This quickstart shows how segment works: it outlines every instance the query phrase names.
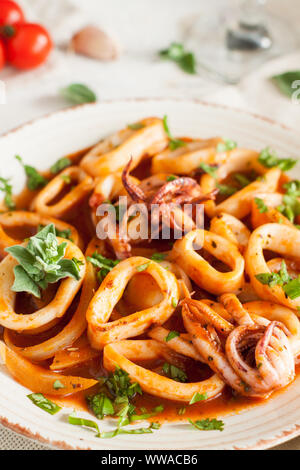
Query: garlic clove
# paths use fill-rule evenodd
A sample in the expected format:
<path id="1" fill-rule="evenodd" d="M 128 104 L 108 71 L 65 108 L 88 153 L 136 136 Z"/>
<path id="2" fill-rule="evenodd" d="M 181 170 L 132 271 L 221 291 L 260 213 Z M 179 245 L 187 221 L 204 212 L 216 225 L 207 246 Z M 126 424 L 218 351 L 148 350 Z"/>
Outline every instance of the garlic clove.
<path id="1" fill-rule="evenodd" d="M 97 27 L 95 26 L 86 26 L 75 34 L 72 38 L 70 44 L 70 49 L 76 53 L 84 55 L 90 57 L 94 59 L 106 61 L 114 60 L 118 57 L 119 53 L 119 48 L 115 40 L 110 37 L 109 35 Z"/>

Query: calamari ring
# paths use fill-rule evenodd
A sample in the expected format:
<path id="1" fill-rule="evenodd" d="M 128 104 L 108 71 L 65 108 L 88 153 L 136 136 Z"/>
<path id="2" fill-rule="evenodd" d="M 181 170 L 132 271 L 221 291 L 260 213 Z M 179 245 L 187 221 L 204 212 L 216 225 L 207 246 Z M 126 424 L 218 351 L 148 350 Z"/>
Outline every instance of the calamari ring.
<path id="1" fill-rule="evenodd" d="M 251 317 L 256 323 L 260 323 L 263 319 L 267 319 L 267 321 L 278 321 L 282 323 L 287 327 L 291 334 L 288 338 L 295 358 L 300 354 L 300 324 L 299 320 L 294 311 L 288 308 L 281 305 L 275 304 L 271 302 L 263 301 L 252 301 L 252 302 L 243 303 L 243 307 L 247 310 Z"/>
<path id="2" fill-rule="evenodd" d="M 0 264 L 0 276 L 1 280 L 0 287 L 0 324 L 8 329 L 20 331 L 25 330 L 30 330 L 38 328 L 51 322 L 55 319 L 63 316 L 70 305 L 73 299 L 80 288 L 84 278 L 86 270 L 86 263 L 85 258 L 80 249 L 74 244 L 68 240 L 57 237 L 59 242 L 65 241 L 67 245 L 65 257 L 69 259 L 76 258 L 82 262 L 79 267 L 80 280 L 72 278 L 62 279 L 54 298 L 47 306 L 42 308 L 31 314 L 17 314 L 14 310 L 14 304 L 16 296 L 16 292 L 12 292 L 11 288 L 14 282 L 14 274 L 13 270 L 18 262 L 10 255 L 6 256 Z M 20 246 L 25 246 L 25 243 Z"/>
<path id="3" fill-rule="evenodd" d="M 225 161 L 227 155 L 223 153 L 216 153 L 216 146 L 223 141 L 219 138 L 212 138 L 207 140 L 197 139 L 193 140 L 190 142 L 186 142 L 186 145 L 180 147 L 174 150 L 167 149 L 153 157 L 151 170 L 151 174 L 164 173 L 184 175 L 188 175 L 199 167 L 200 163 L 204 162 L 208 164 L 213 164 Z"/>
<path id="4" fill-rule="evenodd" d="M 167 341 L 167 346 L 177 353 L 201 362 L 204 362 L 200 354 L 193 345 L 189 334 L 185 333 L 180 333 L 179 335 Z M 152 329 L 148 332 L 148 336 L 153 339 L 166 346 L 166 339 L 168 335 L 171 331 L 161 326 L 157 326 Z"/>
<path id="5" fill-rule="evenodd" d="M 163 268 L 157 263 L 142 257 L 132 257 L 121 262 L 106 276 L 90 303 L 86 315 L 88 323 L 88 336 L 92 346 L 95 349 L 102 349 L 105 344 L 141 334 L 145 332 L 151 325 L 164 323 L 171 315 L 175 309 L 179 299 L 179 293 L 178 284 L 174 275 Z M 163 300 L 157 305 L 111 322 L 109 320 L 114 307 L 121 298 L 128 281 L 138 272 L 136 269 L 143 265 L 143 272 L 150 274 L 155 280 L 159 286 L 163 295 Z"/>
<path id="6" fill-rule="evenodd" d="M 266 249 L 279 253 L 288 257 L 293 257 L 296 261 L 300 262 L 300 255 L 299 251 L 300 243 L 300 232 L 296 227 L 294 228 L 285 225 L 277 224 L 267 224 L 259 227 L 251 234 L 245 257 L 246 263 L 246 270 L 249 275 L 252 285 L 260 298 L 266 300 L 284 305 L 295 310 L 300 306 L 300 297 L 293 300 L 288 297 L 281 286 L 276 285 L 272 287 L 262 284 L 255 276 L 263 273 L 270 273 L 270 270 L 264 257 L 263 250 Z"/>
<path id="7" fill-rule="evenodd" d="M 251 183 L 219 204 L 217 206 L 214 201 L 208 201 L 204 203 L 205 210 L 209 217 L 213 217 L 213 216 L 224 212 L 233 216 L 238 219 L 242 219 L 248 215 L 251 211 L 252 205 L 252 200 L 260 193 L 271 193 L 276 191 L 279 181 L 282 172 L 277 168 L 272 168 L 271 170 L 267 171 L 261 180 L 257 180 Z M 216 188 L 216 180 L 211 176 L 206 174 L 201 177 L 201 186 L 204 193 L 211 191 Z"/>
<path id="8" fill-rule="evenodd" d="M 93 350 L 91 347 L 85 334 L 83 334 L 80 338 L 73 343 L 72 346 L 58 351 L 55 355 L 52 364 L 48 367 L 52 370 L 63 370 L 76 367 L 93 359 L 99 357 L 99 351 Z"/>
<path id="9" fill-rule="evenodd" d="M 72 345 L 83 333 L 85 330 L 87 325 L 86 318 L 86 311 L 97 287 L 97 281 L 95 276 L 94 269 L 91 263 L 87 263 L 87 268 L 83 283 L 79 304 L 69 323 L 55 336 L 43 342 L 33 346 L 23 347 L 19 347 L 14 344 L 12 336 L 9 330 L 5 328 L 4 335 L 4 340 L 8 347 L 24 357 L 34 361 L 41 361 L 54 356 L 58 352 L 67 347 Z"/>
<path id="10" fill-rule="evenodd" d="M 154 359 L 164 356 L 164 351 L 170 349 L 155 340 L 127 340 L 110 344 L 105 346 L 103 354 L 104 366 L 107 370 L 113 371 L 117 365 L 128 373 L 132 380 L 138 382 L 144 391 L 153 395 L 176 401 L 190 402 L 195 393 L 206 394 L 208 400 L 215 397 L 224 389 L 224 383 L 216 374 L 208 379 L 201 382 L 193 383 L 181 383 L 160 375 L 135 364 L 132 360 L 137 359 L 141 360 Z"/>
<path id="11" fill-rule="evenodd" d="M 114 134 L 100 142 L 85 155 L 81 161 L 80 166 L 89 174 L 94 177 L 99 176 L 103 176 L 122 171 L 128 162 L 130 156 L 132 159 L 131 169 L 135 168 L 146 154 L 151 155 L 155 154 L 166 147 L 168 140 L 164 128 L 162 119 L 156 118 L 147 118 L 140 121 L 141 128 L 135 130 L 128 127 Z"/>
<path id="12" fill-rule="evenodd" d="M 70 395 L 89 388 L 97 384 L 96 380 L 73 376 L 62 375 L 48 370 L 38 365 L 34 365 L 29 361 L 10 349 L 1 340 L 0 345 L 0 355 L 9 372 L 24 386 L 36 393 L 50 394 L 56 396 L 63 396 Z M 58 380 L 62 383 L 62 388 L 54 388 L 54 383 Z"/>
<path id="13" fill-rule="evenodd" d="M 32 209 L 45 216 L 58 217 L 62 217 L 67 214 L 70 210 L 80 202 L 92 191 L 94 183 L 92 178 L 86 174 L 83 170 L 75 166 L 67 168 L 50 181 L 38 194 L 33 201 L 32 205 Z M 76 186 L 72 189 L 56 203 L 52 204 L 50 203 L 71 183 L 68 181 L 76 182 Z"/>
<path id="14" fill-rule="evenodd" d="M 58 230 L 69 230 L 72 241 L 82 249 L 82 241 L 76 229 L 71 225 L 63 221 L 49 217 L 45 217 L 40 214 L 26 211 L 13 211 L 11 212 L 6 212 L 0 215 L 0 255 L 3 257 L 8 254 L 3 250 L 10 246 L 22 243 L 23 240 L 13 238 L 5 232 L 5 228 L 13 228 L 27 226 L 36 228 L 40 225 L 47 225 L 53 223 Z"/>
<path id="15" fill-rule="evenodd" d="M 242 221 L 229 214 L 221 213 L 214 217 L 211 221 L 210 227 L 210 231 L 219 235 L 226 239 L 232 243 L 238 246 L 239 250 L 243 253 L 247 247 L 251 232 Z"/>
<path id="16" fill-rule="evenodd" d="M 220 294 L 228 292 L 235 292 L 241 287 L 244 281 L 243 272 L 244 274 L 244 260 L 236 246 L 224 238 L 216 234 L 201 229 L 197 229 L 188 233 L 181 240 L 177 240 L 173 247 L 171 254 L 171 258 L 182 268 L 191 279 L 204 289 L 215 294 Z M 203 248 L 211 254 L 232 268 L 231 272 L 220 272 L 215 269 L 200 255 L 194 250 L 193 245 L 198 240 L 203 238 Z"/>
<path id="17" fill-rule="evenodd" d="M 283 200 L 283 194 L 277 193 L 265 193 L 263 194 L 257 194 L 256 197 L 263 200 L 267 208 L 267 211 L 262 213 L 254 200 L 252 201 L 251 218 L 251 222 L 253 229 L 265 224 L 270 223 L 279 223 L 293 227 L 295 225 L 276 208 L 281 205 Z"/>

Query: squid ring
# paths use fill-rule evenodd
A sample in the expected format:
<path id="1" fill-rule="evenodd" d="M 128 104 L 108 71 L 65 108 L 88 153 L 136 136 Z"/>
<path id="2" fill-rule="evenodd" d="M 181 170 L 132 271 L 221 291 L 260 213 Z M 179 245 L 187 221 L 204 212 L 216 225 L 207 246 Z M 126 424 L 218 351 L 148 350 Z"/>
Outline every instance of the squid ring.
<path id="1" fill-rule="evenodd" d="M 21 384 L 29 389 L 33 390 L 37 393 L 50 394 L 56 396 L 63 396 L 70 395 L 89 388 L 97 384 L 96 380 L 73 376 L 59 374 L 48 370 L 38 365 L 33 364 L 29 361 L 10 349 L 1 340 L 0 345 L 0 355 L 4 363 L 10 372 Z M 62 386 L 61 388 L 54 388 L 54 384 L 58 379 Z"/>
<path id="2" fill-rule="evenodd" d="M 134 381 L 138 382 L 144 391 L 153 395 L 173 400 L 185 402 L 190 402 L 195 393 L 206 394 L 208 400 L 218 395 L 224 389 L 224 382 L 215 374 L 208 379 L 201 382 L 193 383 L 180 383 L 169 378 L 160 375 L 135 364 L 132 360 L 138 358 L 139 360 L 156 359 L 163 356 L 165 351 L 170 349 L 155 340 L 127 340 L 114 343 L 105 346 L 103 354 L 104 366 L 107 369 L 113 371 L 117 365 L 127 372 Z"/>
<path id="3" fill-rule="evenodd" d="M 146 154 L 152 155 L 162 150 L 167 144 L 167 137 L 164 129 L 162 120 L 157 118 L 148 118 L 143 120 L 139 123 L 141 127 L 136 130 L 127 128 L 120 131 L 103 140 L 90 150 L 83 158 L 80 165 L 87 173 L 94 177 L 109 175 L 113 173 L 120 172 L 126 165 L 130 155 L 132 159 L 131 169 L 135 168 Z"/>
<path id="4" fill-rule="evenodd" d="M 67 245 L 65 257 L 69 259 L 76 258 L 82 262 L 79 266 L 79 271 L 80 279 L 78 280 L 71 278 L 62 279 L 54 298 L 47 306 L 42 308 L 31 314 L 19 314 L 15 313 L 14 308 L 16 293 L 11 290 L 14 280 L 14 274 L 13 270 L 18 262 L 10 255 L 6 256 L 0 264 L 0 276 L 1 280 L 0 287 L 0 324 L 8 329 L 20 331 L 25 330 L 33 330 L 49 323 L 55 319 L 63 316 L 70 305 L 73 299 L 80 288 L 84 278 L 86 269 L 86 263 L 85 258 L 80 249 L 74 244 L 68 240 L 57 237 L 59 241 L 65 241 Z"/>
<path id="5" fill-rule="evenodd" d="M 285 293 L 282 287 L 278 285 L 272 286 L 262 284 L 255 276 L 264 273 L 270 273 L 270 270 L 264 257 L 263 250 L 266 249 L 277 252 L 288 257 L 292 257 L 298 262 L 300 258 L 299 250 L 300 244 L 300 231 L 295 228 L 290 227 L 286 225 L 276 224 L 267 224 L 259 227 L 251 234 L 245 258 L 246 260 L 246 269 L 250 277 L 251 282 L 255 290 L 260 298 L 284 305 L 295 310 L 300 306 L 300 296 L 295 299 L 290 299 Z"/>
<path id="6" fill-rule="evenodd" d="M 211 220 L 210 231 L 219 235 L 226 239 L 232 243 L 238 246 L 239 250 L 243 253 L 246 248 L 250 237 L 250 231 L 243 222 L 233 216 L 229 214 L 224 213 L 220 213 Z"/>
<path id="7" fill-rule="evenodd" d="M 81 169 L 75 166 L 67 168 L 50 181 L 39 193 L 33 201 L 33 209 L 45 216 L 62 217 L 89 194 L 93 188 L 93 179 L 89 176 Z M 56 199 L 59 195 L 70 183 L 76 183 L 76 186 L 72 189 L 57 202 L 52 204 L 50 202 Z"/>
<path id="8" fill-rule="evenodd" d="M 203 360 L 200 354 L 193 345 L 189 334 L 182 333 L 178 335 L 180 336 L 175 337 L 168 341 L 167 345 L 171 349 L 179 354 L 189 357 L 198 361 L 203 362 Z M 148 336 L 153 339 L 165 345 L 167 336 L 171 331 L 161 326 L 157 326 L 148 332 Z"/>
<path id="9" fill-rule="evenodd" d="M 188 233 L 181 240 L 177 240 L 173 247 L 171 254 L 172 259 L 182 268 L 191 279 L 204 289 L 212 293 L 219 295 L 223 293 L 237 291 L 242 285 L 244 281 L 243 273 L 244 271 L 244 260 L 236 246 L 224 238 L 216 234 L 201 229 L 197 229 Z M 194 250 L 193 243 L 202 238 L 204 239 L 203 246 L 207 251 L 230 266 L 232 270 L 224 273 L 218 271 L 214 268 L 200 255 Z"/>
<path id="10" fill-rule="evenodd" d="M 179 299 L 179 292 L 177 280 L 173 274 L 168 272 L 157 263 L 142 257 L 133 257 L 123 261 L 113 268 L 111 272 L 106 276 L 90 303 L 87 312 L 88 330 L 88 334 L 91 344 L 94 349 L 102 349 L 105 344 L 141 334 L 145 332 L 152 324 L 163 324 L 171 315 L 175 309 Z M 143 272 L 150 274 L 160 287 L 163 297 L 162 301 L 153 307 L 142 310 L 125 317 L 109 322 L 109 319 L 115 306 L 121 298 L 128 281 L 139 271 L 139 267 L 143 267 Z"/>
<path id="11" fill-rule="evenodd" d="M 27 226 L 36 228 L 40 225 L 46 225 L 53 223 L 58 230 L 69 230 L 73 242 L 81 248 L 82 246 L 82 241 L 79 236 L 78 231 L 71 225 L 63 221 L 49 217 L 45 217 L 37 213 L 22 211 L 13 211 L 0 214 L 0 255 L 4 257 L 8 254 L 3 250 L 7 247 L 22 243 L 23 240 L 19 240 L 11 237 L 5 232 L 5 228 L 17 228 Z"/>

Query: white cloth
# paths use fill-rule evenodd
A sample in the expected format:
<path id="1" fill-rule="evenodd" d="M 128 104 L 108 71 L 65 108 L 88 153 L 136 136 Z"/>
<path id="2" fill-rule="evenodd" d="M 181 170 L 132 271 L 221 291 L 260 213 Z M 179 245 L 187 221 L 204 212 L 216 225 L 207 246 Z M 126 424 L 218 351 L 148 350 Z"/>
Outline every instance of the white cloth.
<path id="1" fill-rule="evenodd" d="M 205 75 L 189 76 L 178 69 L 174 64 L 158 60 L 156 52 L 174 40 L 180 40 L 189 21 L 201 11 L 205 14 L 208 9 L 218 8 L 229 0 L 162 0 L 95 0 L 20 0 L 28 19 L 42 23 L 50 30 L 57 47 L 47 64 L 36 70 L 23 73 L 8 68 L 0 73 L 0 80 L 4 80 L 6 87 L 6 104 L 0 105 L 0 134 L 25 122 L 68 105 L 57 93 L 60 88 L 74 82 L 83 82 L 95 90 L 100 100 L 133 97 L 167 97 L 198 98 L 239 108 L 245 109 L 278 121 L 291 127 L 299 128 L 300 120 L 300 105 L 292 104 L 291 100 L 280 94 L 269 80 L 270 76 L 287 70 L 300 68 L 300 51 L 268 63 L 247 77 L 237 86 L 226 86 L 212 82 Z M 124 51 L 119 60 L 111 63 L 103 63 L 66 53 L 64 45 L 73 33 L 83 26 L 90 23 L 99 25 L 118 39 Z M 46 449 L 46 446 L 22 437 L 9 430 L 0 426 L 0 449 Z M 292 20 L 297 21 L 299 5 L 299 0 L 272 0 L 269 4 L 274 12 L 287 16 Z M 300 449 L 300 438 L 280 447 L 286 449 Z"/>

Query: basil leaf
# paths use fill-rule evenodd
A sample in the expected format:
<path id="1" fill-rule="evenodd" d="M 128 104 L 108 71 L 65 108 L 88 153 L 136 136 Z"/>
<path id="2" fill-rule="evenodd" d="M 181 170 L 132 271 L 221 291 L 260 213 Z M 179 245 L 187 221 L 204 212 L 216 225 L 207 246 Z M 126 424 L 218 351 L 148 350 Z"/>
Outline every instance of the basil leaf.
<path id="1" fill-rule="evenodd" d="M 295 81 L 300 80 L 300 70 L 293 70 L 295 71 L 290 71 L 270 77 L 273 82 L 279 89 L 282 93 L 290 97 L 292 96 L 296 89 L 292 87 L 292 86 Z"/>
<path id="2" fill-rule="evenodd" d="M 55 403 L 46 398 L 43 394 L 39 393 L 33 393 L 27 396 L 34 404 L 42 409 L 52 415 L 56 414 L 57 412 L 61 410 L 61 407 L 59 406 Z"/>
<path id="3" fill-rule="evenodd" d="M 72 165 L 72 161 L 68 158 L 67 157 L 63 157 L 55 162 L 50 168 L 51 173 L 56 174 L 68 167 Z"/>
<path id="4" fill-rule="evenodd" d="M 104 416 L 110 415 L 114 415 L 115 413 L 114 407 L 112 401 L 103 393 L 99 394 L 97 394 L 93 396 L 87 397 L 88 404 L 92 411 L 98 419 L 103 419 Z"/>
<path id="5" fill-rule="evenodd" d="M 97 97 L 95 93 L 85 85 L 84 84 L 74 83 L 65 88 L 61 89 L 60 93 L 64 98 L 72 103 L 77 104 L 90 103 L 95 102 L 97 101 Z"/>
<path id="6" fill-rule="evenodd" d="M 73 425 L 76 425 L 83 426 L 95 429 L 97 432 L 97 437 L 99 437 L 100 433 L 99 427 L 98 426 L 96 422 L 91 420 L 85 419 L 78 417 L 74 414 L 70 414 L 68 418 L 68 422 Z"/>

